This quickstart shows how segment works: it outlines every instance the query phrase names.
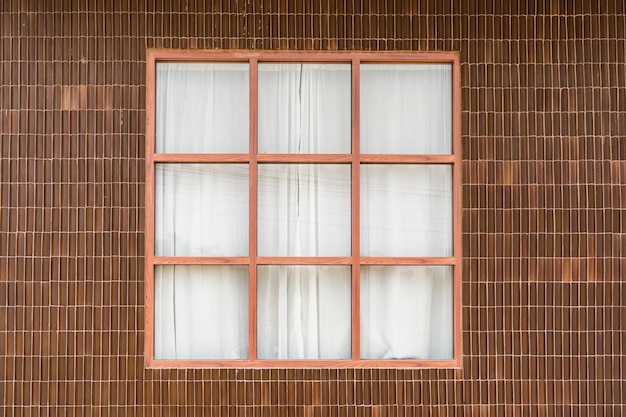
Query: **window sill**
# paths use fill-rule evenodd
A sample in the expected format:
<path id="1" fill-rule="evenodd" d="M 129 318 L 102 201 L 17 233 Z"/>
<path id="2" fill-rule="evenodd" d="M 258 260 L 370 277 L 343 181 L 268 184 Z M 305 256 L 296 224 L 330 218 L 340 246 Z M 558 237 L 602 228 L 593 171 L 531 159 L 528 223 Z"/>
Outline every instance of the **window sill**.
<path id="1" fill-rule="evenodd" d="M 251 369 L 274 368 L 292 369 L 311 368 L 366 368 L 413 369 L 419 368 L 424 369 L 434 368 L 439 369 L 460 369 L 462 365 L 461 360 L 449 359 L 451 360 L 330 360 L 219 360 L 147 360 L 145 364 L 147 369 L 176 368 L 190 368 L 194 369 L 203 368 L 246 368 Z"/>

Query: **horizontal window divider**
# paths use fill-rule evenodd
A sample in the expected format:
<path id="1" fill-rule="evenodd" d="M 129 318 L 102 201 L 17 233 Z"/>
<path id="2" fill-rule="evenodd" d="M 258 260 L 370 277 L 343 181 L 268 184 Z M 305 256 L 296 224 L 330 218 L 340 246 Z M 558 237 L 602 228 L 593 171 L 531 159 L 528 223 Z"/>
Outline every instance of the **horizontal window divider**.
<path id="1" fill-rule="evenodd" d="M 454 257 L 360 257 L 360 265 L 446 265 L 455 266 L 458 260 Z"/>
<path id="2" fill-rule="evenodd" d="M 153 258 L 154 265 L 221 265 L 227 264 L 240 265 L 249 264 L 249 257 L 196 257 L 174 256 L 158 256 Z M 453 257 L 360 257 L 359 264 L 364 265 L 449 265 L 453 266 L 457 264 L 457 259 Z M 258 265 L 351 265 L 353 257 L 261 257 L 256 257 Z"/>
<path id="3" fill-rule="evenodd" d="M 296 62 L 300 63 L 341 62 L 349 63 L 355 60 L 365 63 L 393 63 L 416 62 L 415 52 L 394 51 L 382 52 L 378 51 L 348 52 L 342 51 L 312 52 L 308 51 L 304 52 L 266 51 L 259 52 L 236 50 L 213 51 L 213 50 L 202 51 L 178 49 L 150 48 L 147 52 L 147 61 L 156 60 L 160 62 L 175 62 L 179 61 L 196 62 L 221 62 L 228 63 L 240 61 L 245 63 L 255 58 L 259 63 L 268 62 Z M 419 63 L 454 63 L 458 61 L 460 56 L 459 52 L 441 51 L 433 51 L 429 52 L 419 52 Z"/>
<path id="4" fill-rule="evenodd" d="M 189 368 L 392 368 L 396 369 L 401 368 L 461 368 L 461 361 L 451 360 L 357 360 L 290 360 L 286 359 L 278 360 L 243 360 L 152 360 L 147 364 L 148 368 L 178 368 L 182 367 Z"/>
<path id="5" fill-rule="evenodd" d="M 382 163 L 405 164 L 453 164 L 455 161 L 455 155 L 437 154 L 421 154 L 417 155 L 413 154 L 360 154 L 360 163 Z"/>
<path id="6" fill-rule="evenodd" d="M 260 163 L 336 163 L 350 163 L 353 157 L 349 154 L 257 154 L 257 161 Z"/>
<path id="7" fill-rule="evenodd" d="M 247 163 L 250 159 L 249 154 L 244 154 L 154 154 L 154 162 L 167 163 L 242 163 Z"/>
<path id="8" fill-rule="evenodd" d="M 455 266 L 458 260 L 454 257 L 360 257 L 358 263 L 362 265 L 446 265 Z M 353 257 L 257 257 L 257 265 L 330 265 L 334 264 L 339 265 L 352 265 Z"/>
<path id="9" fill-rule="evenodd" d="M 174 257 L 154 257 L 152 262 L 156 265 L 230 265 L 245 265 L 249 264 L 249 257 L 188 257 L 176 256 Z"/>
<path id="10" fill-rule="evenodd" d="M 440 155 L 436 154 L 430 155 L 422 154 L 418 155 L 412 154 L 363 154 L 359 156 L 360 163 L 419 164 L 451 164 L 455 163 L 455 159 L 454 155 Z M 353 158 L 350 154 L 259 154 L 256 159 L 260 163 L 351 163 Z"/>
<path id="11" fill-rule="evenodd" d="M 257 257 L 257 265 L 350 265 L 352 262 L 352 257 Z"/>

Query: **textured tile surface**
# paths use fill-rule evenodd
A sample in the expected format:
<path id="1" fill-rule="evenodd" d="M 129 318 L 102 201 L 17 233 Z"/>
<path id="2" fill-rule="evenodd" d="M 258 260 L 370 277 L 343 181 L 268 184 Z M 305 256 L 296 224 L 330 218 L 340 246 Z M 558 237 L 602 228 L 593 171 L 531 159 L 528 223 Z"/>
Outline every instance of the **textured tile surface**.
<path id="1" fill-rule="evenodd" d="M 626 42 L 626 4 L 621 1 L 341 1 L 292 2 L 284 0 L 202 2 L 198 1 L 40 1 L 4 0 L 0 6 L 0 414 L 8 416 L 172 416 L 212 415 L 399 416 L 407 415 L 546 416 L 622 416 L 626 400 Z M 463 362 L 460 370 L 145 370 L 143 364 L 143 246 L 144 212 L 145 48 L 352 50 L 460 50 L 462 65 L 463 119 Z"/>

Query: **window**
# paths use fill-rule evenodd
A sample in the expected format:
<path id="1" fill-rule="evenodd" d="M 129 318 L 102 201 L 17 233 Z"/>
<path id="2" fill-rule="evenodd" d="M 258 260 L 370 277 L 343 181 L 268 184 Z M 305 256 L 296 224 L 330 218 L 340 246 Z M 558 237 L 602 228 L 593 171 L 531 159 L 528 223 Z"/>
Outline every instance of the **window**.
<path id="1" fill-rule="evenodd" d="M 148 366 L 182 367 L 379 367 L 460 366 L 460 302 L 461 261 L 460 240 L 460 74 L 456 53 L 363 53 L 199 52 L 150 50 L 148 54 L 146 221 L 146 362 Z"/>

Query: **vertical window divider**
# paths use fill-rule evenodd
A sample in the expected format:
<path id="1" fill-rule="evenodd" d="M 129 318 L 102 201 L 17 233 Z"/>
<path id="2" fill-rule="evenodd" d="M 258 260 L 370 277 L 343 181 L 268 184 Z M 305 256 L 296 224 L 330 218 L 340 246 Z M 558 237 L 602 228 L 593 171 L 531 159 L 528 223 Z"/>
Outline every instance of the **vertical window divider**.
<path id="1" fill-rule="evenodd" d="M 461 249 L 462 245 L 462 135 L 461 127 L 462 119 L 461 86 L 461 76 L 460 59 L 458 54 L 452 54 L 452 113 L 453 117 L 452 124 L 452 145 L 454 158 L 453 167 L 453 196 L 452 200 L 453 208 L 453 246 L 455 263 L 454 268 L 454 293 L 453 297 L 454 331 L 453 356 L 456 360 L 457 367 L 462 365 L 462 266 L 463 259 Z"/>
<path id="2" fill-rule="evenodd" d="M 356 361 L 360 360 L 360 59 L 352 59 L 351 64 L 351 84 L 352 89 L 351 94 L 351 122 L 352 126 L 351 133 L 351 146 L 352 156 L 351 177 L 352 210 L 351 214 L 352 232 L 351 242 L 352 258 L 352 335 L 352 360 Z"/>
<path id="3" fill-rule="evenodd" d="M 156 63 L 154 50 L 148 50 L 146 60 L 146 78 L 147 92 L 146 115 L 146 156 L 145 199 L 146 214 L 145 233 L 145 285 L 144 312 L 145 320 L 144 324 L 145 342 L 145 351 L 144 360 L 146 366 L 151 366 L 154 355 L 154 242 L 155 233 L 154 228 L 155 215 L 154 178 L 154 157 L 156 138 Z"/>
<path id="4" fill-rule="evenodd" d="M 257 288 L 257 216 L 258 197 L 257 184 L 257 161 L 258 141 L 257 137 L 258 129 L 258 60 L 254 58 L 249 60 L 250 70 L 250 98 L 249 115 L 250 119 L 249 126 L 250 130 L 249 159 L 249 294 L 249 345 L 248 360 L 253 361 L 257 359 Z"/>

